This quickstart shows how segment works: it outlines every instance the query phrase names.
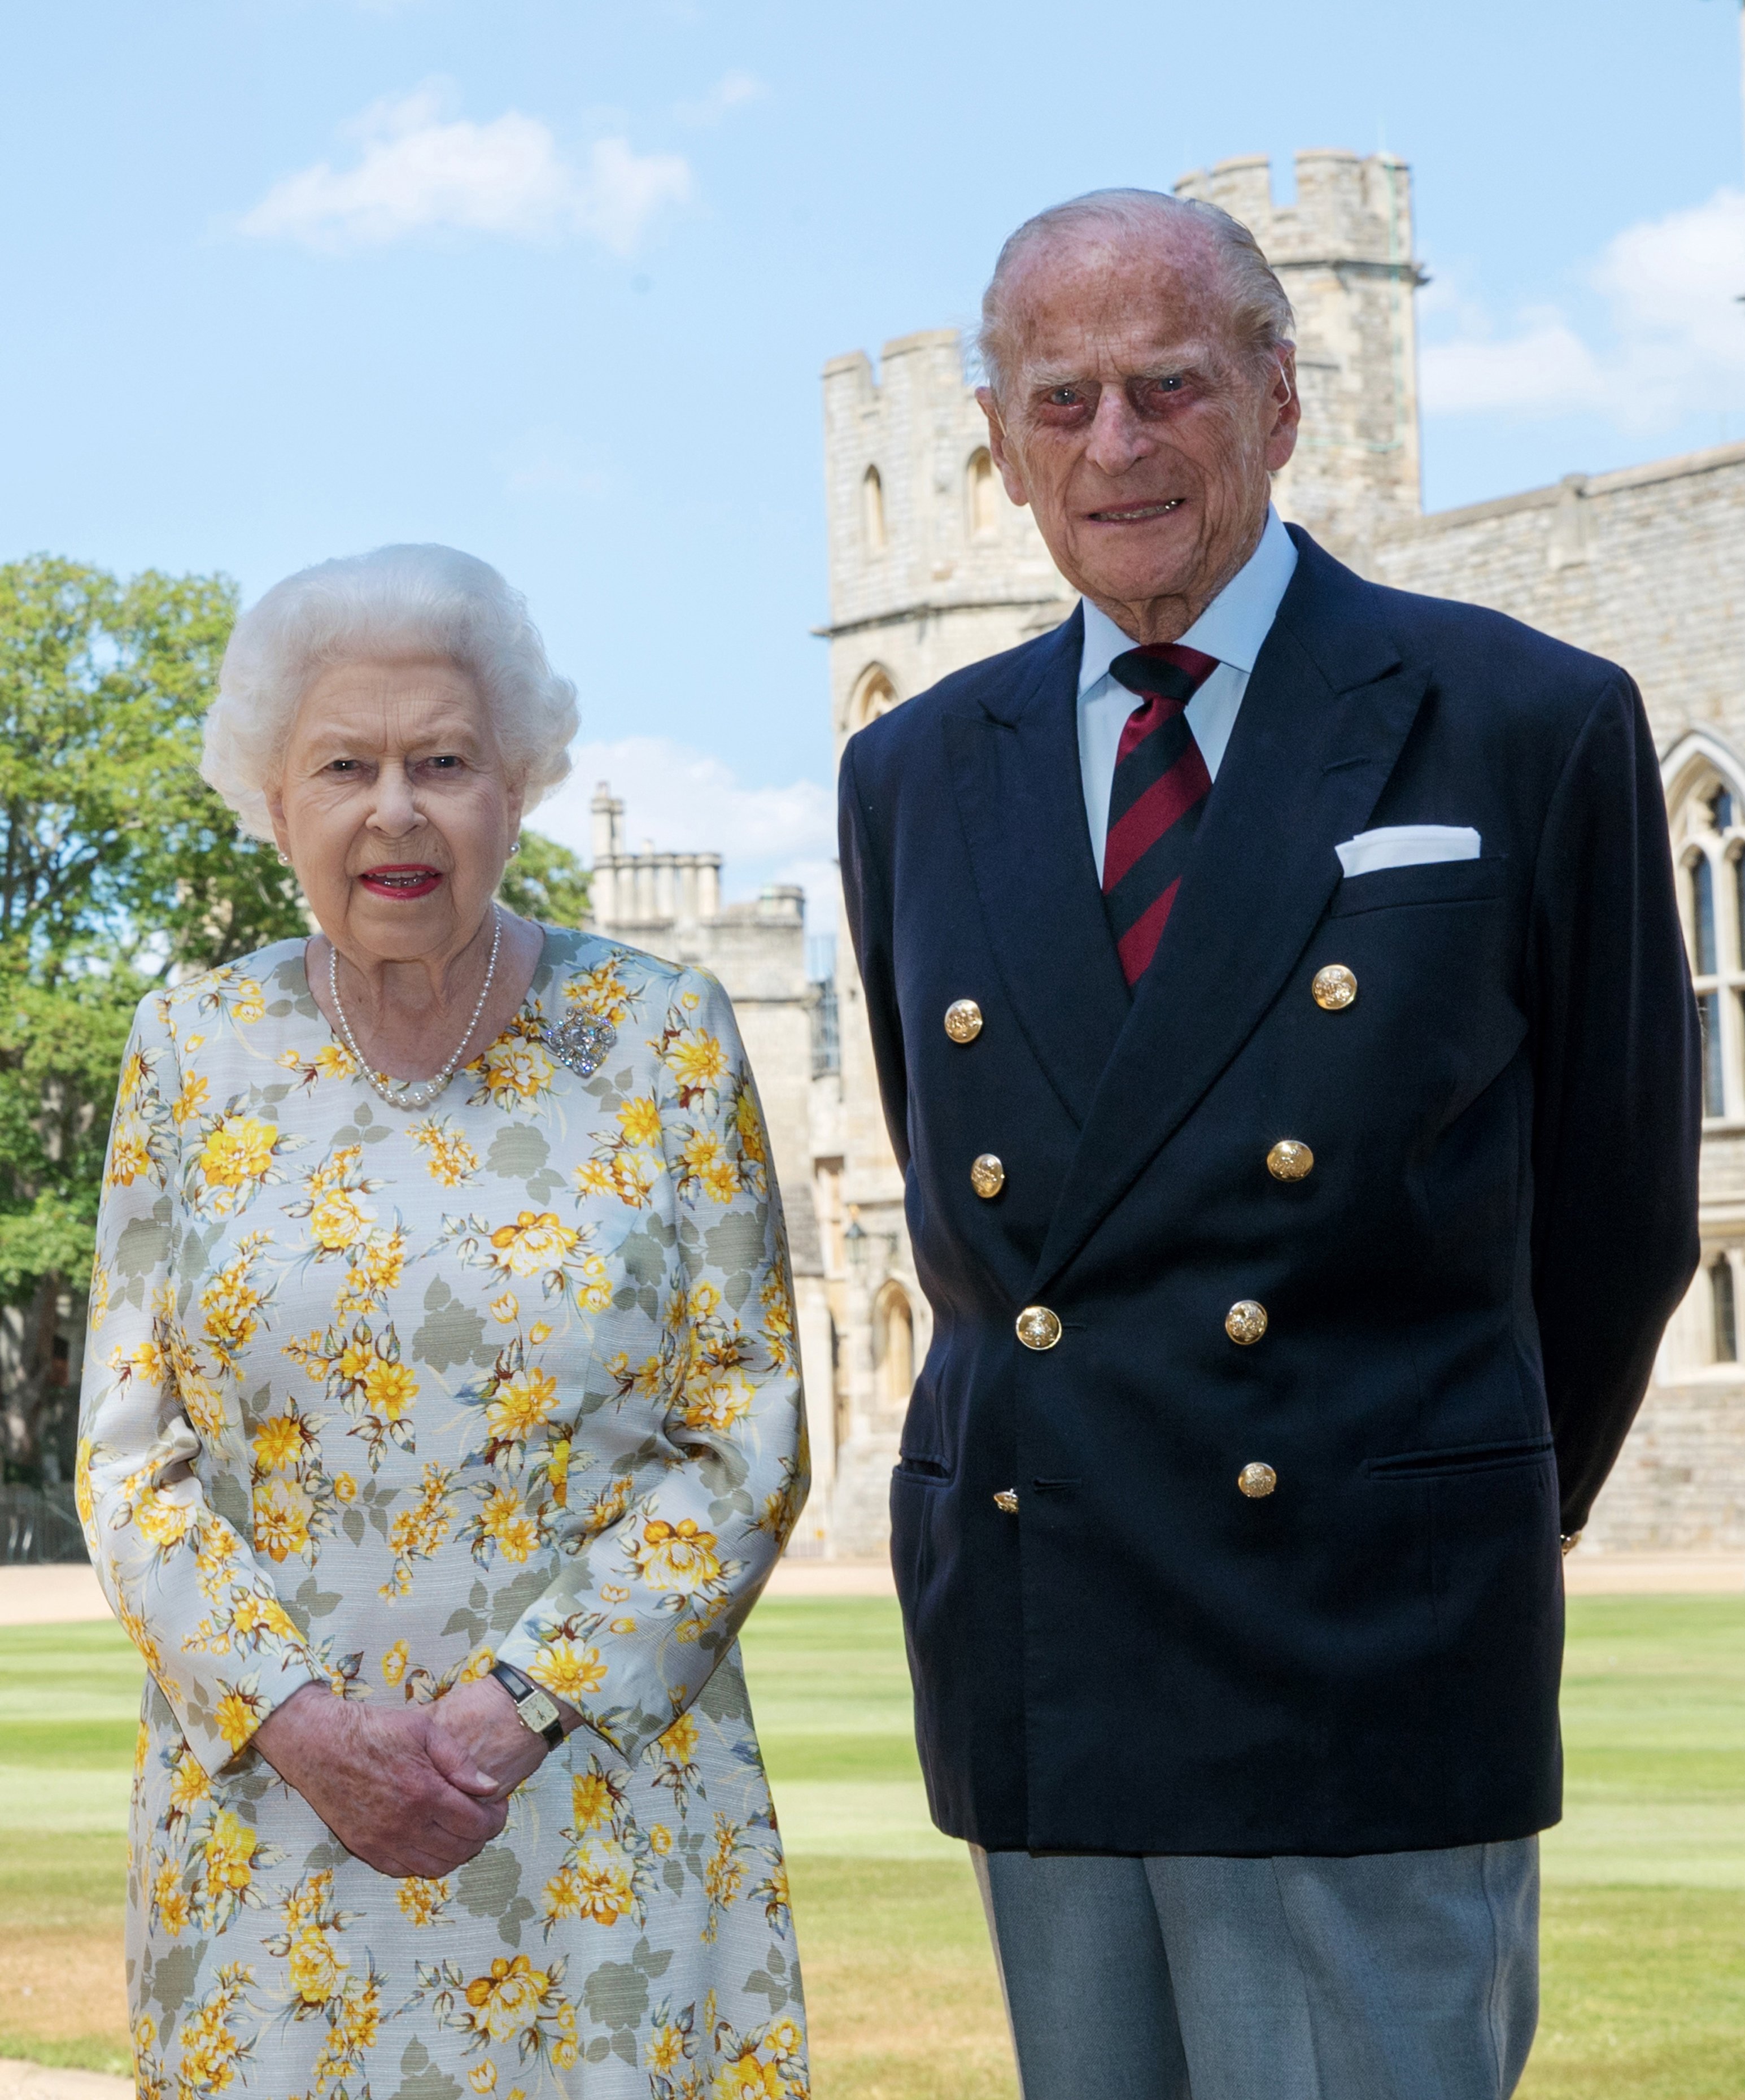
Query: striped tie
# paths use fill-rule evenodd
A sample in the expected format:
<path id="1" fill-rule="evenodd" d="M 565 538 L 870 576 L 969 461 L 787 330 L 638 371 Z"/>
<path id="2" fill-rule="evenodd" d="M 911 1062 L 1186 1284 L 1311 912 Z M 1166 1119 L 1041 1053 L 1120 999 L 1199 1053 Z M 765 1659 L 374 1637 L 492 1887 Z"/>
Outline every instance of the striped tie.
<path id="1" fill-rule="evenodd" d="M 1217 665 L 1218 660 L 1178 644 L 1156 644 L 1134 649 L 1113 660 L 1111 675 L 1143 699 L 1125 724 L 1119 743 L 1109 809 L 1103 873 L 1104 893 L 1125 977 L 1135 986 L 1152 960 L 1171 910 L 1211 781 L 1184 710 L 1196 691 Z"/>

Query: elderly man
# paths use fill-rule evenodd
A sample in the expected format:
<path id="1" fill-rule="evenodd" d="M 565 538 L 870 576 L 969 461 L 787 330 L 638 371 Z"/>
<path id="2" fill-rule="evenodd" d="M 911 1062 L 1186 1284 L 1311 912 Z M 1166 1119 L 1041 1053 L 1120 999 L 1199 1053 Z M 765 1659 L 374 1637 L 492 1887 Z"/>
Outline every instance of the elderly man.
<path id="1" fill-rule="evenodd" d="M 935 1328 L 892 1484 L 893 1542 L 933 1814 L 976 1857 L 1029 2100 L 1501 2100 L 1516 2085 L 1536 2018 L 1537 1833 L 1559 1816 L 1560 1538 L 1579 1530 L 1641 1401 L 1659 1330 L 1694 1271 L 1699 1049 L 1652 741 L 1628 675 L 1492 613 L 1368 585 L 1269 508 L 1298 430 L 1289 302 L 1246 230 L 1206 204 L 1112 191 L 1043 213 L 1007 242 L 985 302 L 983 395 L 995 461 L 1084 602 L 1055 633 L 955 675 L 856 736 L 842 765 L 842 865 L 888 1122 Z"/>

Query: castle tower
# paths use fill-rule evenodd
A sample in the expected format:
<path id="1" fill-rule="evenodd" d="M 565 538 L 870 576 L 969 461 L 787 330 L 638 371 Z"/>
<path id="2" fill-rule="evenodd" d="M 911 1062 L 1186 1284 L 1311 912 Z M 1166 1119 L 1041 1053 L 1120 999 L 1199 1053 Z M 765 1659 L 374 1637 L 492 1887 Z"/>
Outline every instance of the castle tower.
<path id="1" fill-rule="evenodd" d="M 1295 155 L 1297 203 L 1276 207 L 1266 157 L 1231 159 L 1179 180 L 1175 194 L 1216 203 L 1251 229 L 1290 297 L 1298 317 L 1298 373 L 1303 417 L 1295 457 L 1275 482 L 1275 500 L 1285 517 L 1301 523 L 1342 558 L 1364 569 L 1372 536 L 1421 510 L 1413 293 L 1423 276 L 1413 257 L 1409 169 L 1385 153 L 1362 159 L 1349 151 L 1310 150 Z"/>

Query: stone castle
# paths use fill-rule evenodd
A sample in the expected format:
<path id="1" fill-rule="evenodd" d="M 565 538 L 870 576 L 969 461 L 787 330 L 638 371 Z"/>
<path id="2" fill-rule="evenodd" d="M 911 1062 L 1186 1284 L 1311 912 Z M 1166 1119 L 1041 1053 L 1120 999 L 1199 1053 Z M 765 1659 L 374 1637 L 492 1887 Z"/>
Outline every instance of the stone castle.
<path id="1" fill-rule="evenodd" d="M 1177 193 L 1213 200 L 1252 227 L 1295 305 L 1303 420 L 1298 454 L 1275 484 L 1277 507 L 1364 575 L 1400 588 L 1487 604 L 1627 666 L 1641 686 L 1661 757 L 1692 964 L 1707 1027 L 1701 1270 L 1667 1335 L 1646 1405 L 1587 1534 L 1590 1550 L 1745 1550 L 1745 1370 L 1740 1363 L 1740 1308 L 1745 1308 L 1745 445 L 1732 446 L 1426 516 L 1421 504 L 1410 173 L 1392 157 L 1320 150 L 1296 156 L 1296 204 L 1276 206 L 1265 158 L 1236 159 L 1183 179 Z M 902 1414 L 929 1328 L 904 1228 L 901 1183 L 884 1131 L 851 951 L 842 940 L 834 983 L 807 971 L 799 893 L 779 889 L 723 911 L 714 856 L 624 855 L 614 804 L 596 802 L 597 920 L 602 929 L 715 968 L 738 1006 L 772 1123 L 795 1261 L 817 1480 L 799 1551 L 850 1553 L 878 1550 Z M 1074 603 L 1026 511 L 1011 506 L 994 470 L 956 333 L 932 330 L 886 343 L 877 373 L 864 351 L 832 360 L 823 373 L 831 616 L 827 629 L 835 750 L 865 723 L 958 668 L 1056 625 Z"/>

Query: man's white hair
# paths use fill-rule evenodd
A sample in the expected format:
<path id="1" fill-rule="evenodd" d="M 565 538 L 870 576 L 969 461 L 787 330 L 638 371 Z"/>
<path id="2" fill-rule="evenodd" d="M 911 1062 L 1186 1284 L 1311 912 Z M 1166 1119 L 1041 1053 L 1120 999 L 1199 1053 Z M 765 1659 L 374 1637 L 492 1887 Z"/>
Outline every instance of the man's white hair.
<path id="1" fill-rule="evenodd" d="M 405 544 L 319 563 L 279 582 L 240 618 L 231 634 L 221 668 L 218 694 L 206 717 L 201 774 L 235 812 L 243 831 L 267 840 L 273 837 L 267 794 L 277 783 L 297 710 L 313 682 L 333 665 L 364 660 L 445 660 L 474 680 L 488 710 L 498 746 L 530 809 L 569 774 L 568 747 L 579 726 L 574 684 L 554 674 L 524 599 L 485 561 L 440 544 Z"/>
<path id="2" fill-rule="evenodd" d="M 1151 237 L 1161 231 L 1199 235 L 1209 245 L 1224 276 L 1228 324 L 1236 343 L 1259 362 L 1271 361 L 1292 339 L 1295 320 L 1289 298 L 1248 227 L 1211 202 L 1137 188 L 1118 188 L 1095 191 L 1047 209 L 1024 223 L 1005 240 L 983 298 L 977 349 L 989 386 L 997 398 L 1010 378 L 1011 287 L 1020 266 L 1036 250 L 1074 235 Z"/>

